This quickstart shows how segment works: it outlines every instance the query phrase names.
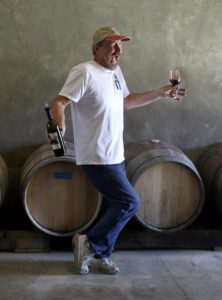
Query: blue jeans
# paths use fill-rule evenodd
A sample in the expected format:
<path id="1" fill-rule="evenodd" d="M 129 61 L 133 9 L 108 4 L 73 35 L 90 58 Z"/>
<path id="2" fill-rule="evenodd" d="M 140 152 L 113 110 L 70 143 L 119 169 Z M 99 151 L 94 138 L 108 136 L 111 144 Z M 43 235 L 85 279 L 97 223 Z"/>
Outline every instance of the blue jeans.
<path id="1" fill-rule="evenodd" d="M 140 202 L 139 197 L 127 177 L 125 169 L 125 163 L 123 162 L 119 164 L 107 165 L 82 165 L 83 169 L 89 177 L 90 180 L 103 196 L 103 200 L 100 217 L 94 226 L 87 231 L 86 233 L 91 247 L 95 253 L 95 257 L 101 258 L 110 256 L 114 247 L 117 237 L 123 228 L 139 208 Z"/>

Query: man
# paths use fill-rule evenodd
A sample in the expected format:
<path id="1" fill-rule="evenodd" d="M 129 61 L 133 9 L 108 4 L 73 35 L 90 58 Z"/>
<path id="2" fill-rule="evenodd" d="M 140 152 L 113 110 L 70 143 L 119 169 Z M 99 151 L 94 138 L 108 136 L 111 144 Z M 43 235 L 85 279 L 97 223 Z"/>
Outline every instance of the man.
<path id="1" fill-rule="evenodd" d="M 74 134 L 74 141 L 77 165 L 81 165 L 91 181 L 103 196 L 103 202 L 102 213 L 95 225 L 84 234 L 76 234 L 73 241 L 75 260 L 77 271 L 81 274 L 87 274 L 91 268 L 96 268 L 107 274 L 115 274 L 120 270 L 112 261 L 110 257 L 118 235 L 139 208 L 139 197 L 127 178 L 124 165 L 123 120 L 124 107 L 130 109 L 144 105 L 165 97 L 175 98 L 176 90 L 181 96 L 185 96 L 185 89 L 178 88 L 168 85 L 146 93 L 130 94 L 118 63 L 122 52 L 122 42 L 131 40 L 126 36 L 121 34 L 113 27 L 104 27 L 97 30 L 94 35 L 92 48 L 94 59 L 78 65 L 71 70 L 65 84 L 51 106 L 54 117 L 63 133 L 65 133 L 65 108 L 71 103 Z"/>

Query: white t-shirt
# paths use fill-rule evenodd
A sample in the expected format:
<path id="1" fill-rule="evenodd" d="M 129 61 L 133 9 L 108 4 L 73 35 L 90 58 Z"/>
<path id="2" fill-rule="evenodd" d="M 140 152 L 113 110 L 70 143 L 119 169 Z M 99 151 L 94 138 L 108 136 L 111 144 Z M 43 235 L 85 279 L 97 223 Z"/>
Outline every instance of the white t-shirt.
<path id="1" fill-rule="evenodd" d="M 89 61 L 78 65 L 71 70 L 66 81 L 64 86 L 59 94 L 68 98 L 72 101 L 71 106 L 73 125 L 75 151 L 76 155 L 76 162 L 78 165 L 87 164 L 112 164 L 121 163 L 124 159 L 123 130 L 124 119 L 123 121 L 124 98 L 130 94 L 119 65 L 115 70 L 110 70 L 100 65 L 94 61 Z"/>

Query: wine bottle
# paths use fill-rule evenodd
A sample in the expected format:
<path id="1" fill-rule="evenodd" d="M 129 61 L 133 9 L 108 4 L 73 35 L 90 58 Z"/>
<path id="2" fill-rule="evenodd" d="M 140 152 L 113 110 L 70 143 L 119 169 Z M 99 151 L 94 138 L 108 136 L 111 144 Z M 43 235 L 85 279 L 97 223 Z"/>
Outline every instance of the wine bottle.
<path id="1" fill-rule="evenodd" d="M 50 108 L 48 104 L 46 102 L 45 104 L 45 110 L 48 118 L 47 127 L 48 136 L 50 140 L 50 143 L 54 152 L 55 156 L 62 156 L 66 155 L 66 150 L 62 134 L 60 129 L 57 123 L 53 118 L 53 116 Z"/>

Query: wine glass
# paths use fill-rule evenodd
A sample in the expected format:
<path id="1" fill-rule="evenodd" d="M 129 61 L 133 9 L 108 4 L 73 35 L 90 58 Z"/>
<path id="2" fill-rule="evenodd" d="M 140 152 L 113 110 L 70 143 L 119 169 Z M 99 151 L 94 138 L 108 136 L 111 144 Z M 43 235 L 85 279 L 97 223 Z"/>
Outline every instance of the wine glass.
<path id="1" fill-rule="evenodd" d="M 175 94 L 175 98 L 176 100 L 180 100 L 180 97 L 178 95 L 178 85 L 180 84 L 181 78 L 180 71 L 177 69 L 172 69 L 174 70 L 170 70 L 170 79 L 169 77 L 170 82 L 173 86 L 177 86 L 176 92 Z"/>
<path id="2" fill-rule="evenodd" d="M 181 78 L 180 71 L 177 69 L 173 69 L 175 70 L 170 70 L 170 83 L 175 86 L 175 85 L 179 85 L 181 80 Z"/>

